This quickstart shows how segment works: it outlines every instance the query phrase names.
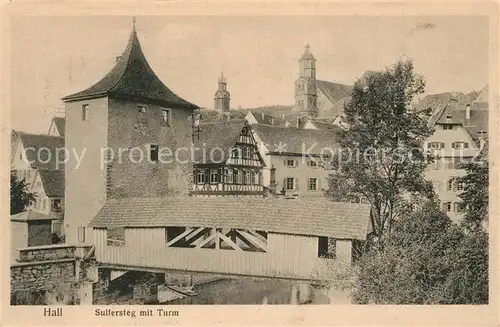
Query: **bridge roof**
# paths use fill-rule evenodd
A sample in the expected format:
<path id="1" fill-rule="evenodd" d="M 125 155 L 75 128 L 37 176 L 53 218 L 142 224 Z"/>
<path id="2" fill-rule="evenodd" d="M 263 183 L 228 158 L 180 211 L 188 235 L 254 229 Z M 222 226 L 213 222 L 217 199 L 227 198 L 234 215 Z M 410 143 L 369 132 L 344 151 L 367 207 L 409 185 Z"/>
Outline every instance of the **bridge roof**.
<path id="1" fill-rule="evenodd" d="M 269 232 L 303 235 L 325 236 L 343 239 L 365 239 L 368 231 L 370 206 L 365 204 L 343 203 L 331 201 L 325 198 L 292 199 L 237 197 L 172 197 L 168 198 L 140 198 L 112 199 L 108 200 L 89 225 L 96 228 L 137 227 L 158 227 L 191 226 L 219 228 L 234 228 L 263 230 Z"/>

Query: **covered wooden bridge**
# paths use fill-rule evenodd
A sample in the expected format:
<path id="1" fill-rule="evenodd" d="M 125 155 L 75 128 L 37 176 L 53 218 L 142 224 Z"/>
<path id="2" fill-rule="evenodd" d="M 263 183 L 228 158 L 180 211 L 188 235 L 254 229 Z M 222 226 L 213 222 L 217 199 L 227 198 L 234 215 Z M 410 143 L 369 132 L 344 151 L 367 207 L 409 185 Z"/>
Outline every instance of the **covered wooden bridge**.
<path id="1" fill-rule="evenodd" d="M 350 266 L 352 259 L 353 240 L 364 240 L 368 231 L 370 209 L 369 205 L 332 202 L 326 199 L 300 199 L 292 200 L 272 198 L 265 199 L 242 197 L 175 197 L 171 198 L 140 198 L 109 200 L 91 222 L 97 261 L 103 266 L 123 270 L 179 271 L 266 277 L 290 278 L 301 280 L 323 280 L 331 278 L 332 268 Z"/>

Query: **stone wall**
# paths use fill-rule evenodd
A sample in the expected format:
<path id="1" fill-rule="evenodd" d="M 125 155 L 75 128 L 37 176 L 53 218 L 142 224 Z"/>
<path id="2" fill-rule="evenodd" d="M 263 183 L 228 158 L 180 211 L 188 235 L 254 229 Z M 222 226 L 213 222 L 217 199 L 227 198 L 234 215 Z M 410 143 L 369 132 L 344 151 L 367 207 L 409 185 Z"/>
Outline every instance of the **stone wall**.
<path id="1" fill-rule="evenodd" d="M 79 251 L 73 246 L 61 245 L 55 245 L 51 246 L 44 246 L 24 248 L 19 250 L 19 261 L 11 264 L 10 271 L 11 297 L 11 304 L 74 304 L 79 303 L 79 282 L 85 281 L 85 278 L 91 258 L 87 258 L 85 261 L 81 260 L 81 254 L 86 255 L 86 249 Z"/>

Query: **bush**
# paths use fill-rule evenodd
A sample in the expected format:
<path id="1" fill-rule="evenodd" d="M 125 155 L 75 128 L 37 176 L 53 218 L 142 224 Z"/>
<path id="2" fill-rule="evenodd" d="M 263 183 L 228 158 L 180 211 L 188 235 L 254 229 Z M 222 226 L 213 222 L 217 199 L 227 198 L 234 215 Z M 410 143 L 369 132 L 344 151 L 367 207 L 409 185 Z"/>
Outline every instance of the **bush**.
<path id="1" fill-rule="evenodd" d="M 434 204 L 428 204 L 419 211 L 404 218 L 394 227 L 394 231 L 380 244 L 380 248 L 370 250 L 360 259 L 360 267 L 352 300 L 357 303 L 398 304 L 482 304 L 488 302 L 488 243 L 487 234 L 483 231 L 469 233 L 461 227 L 456 225 Z"/>

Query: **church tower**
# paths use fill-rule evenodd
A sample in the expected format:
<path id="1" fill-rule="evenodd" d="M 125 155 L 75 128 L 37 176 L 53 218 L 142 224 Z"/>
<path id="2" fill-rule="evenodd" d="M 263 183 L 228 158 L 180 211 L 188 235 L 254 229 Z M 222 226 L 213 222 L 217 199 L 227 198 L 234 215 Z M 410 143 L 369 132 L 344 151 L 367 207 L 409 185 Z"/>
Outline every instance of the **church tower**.
<path id="1" fill-rule="evenodd" d="M 121 56 L 117 58 L 113 68 L 98 82 L 85 90 L 64 97 L 66 117 L 65 146 L 72 153 L 79 153 L 78 157 L 71 155 L 65 166 L 65 222 L 66 242 L 72 244 L 92 242 L 92 235 L 89 223 L 108 199 L 139 197 L 167 197 L 179 194 L 188 194 L 192 171 L 189 159 L 184 157 L 173 160 L 171 156 L 160 155 L 161 150 L 167 149 L 177 154 L 176 149 L 190 147 L 192 143 L 192 114 L 198 107 L 175 94 L 158 78 L 149 65 L 143 52 L 136 31 L 134 18 L 134 25 L 127 44 Z"/>
<path id="2" fill-rule="evenodd" d="M 317 116 L 317 103 L 316 80 L 316 61 L 310 50 L 310 46 L 306 45 L 303 53 L 299 60 L 299 76 L 295 83 L 295 102 L 294 111 L 298 112 L 302 115 L 307 116 Z"/>
<path id="3" fill-rule="evenodd" d="M 215 94 L 214 99 L 214 109 L 220 112 L 221 113 L 230 111 L 230 94 L 227 90 L 227 82 L 222 72 L 221 71 L 221 75 L 218 80 L 218 89 Z"/>

